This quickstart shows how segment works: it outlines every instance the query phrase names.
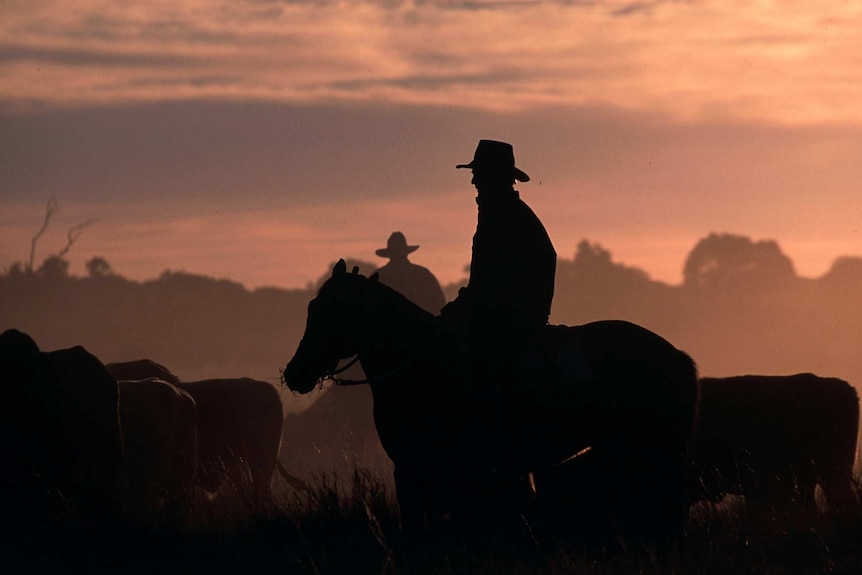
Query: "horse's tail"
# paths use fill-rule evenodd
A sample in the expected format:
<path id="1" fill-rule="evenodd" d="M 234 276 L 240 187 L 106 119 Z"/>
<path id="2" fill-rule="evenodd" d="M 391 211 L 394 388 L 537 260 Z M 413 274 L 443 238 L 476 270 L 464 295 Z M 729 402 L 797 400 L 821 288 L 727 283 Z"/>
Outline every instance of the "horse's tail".
<path id="1" fill-rule="evenodd" d="M 680 395 L 686 407 L 686 411 L 690 414 L 690 421 L 686 424 L 690 429 L 690 439 L 688 447 L 688 456 L 693 448 L 693 441 L 696 434 L 700 400 L 700 387 L 698 382 L 699 378 L 697 365 L 691 356 L 682 350 L 677 350 L 678 360 L 674 365 L 677 372 L 673 379 L 678 382 Z"/>
<path id="2" fill-rule="evenodd" d="M 675 360 L 669 364 L 669 381 L 673 382 L 678 404 L 676 412 L 681 419 L 677 422 L 679 435 L 684 436 L 684 440 L 678 447 L 682 462 L 685 470 L 682 489 L 686 504 L 698 499 L 697 495 L 700 490 L 700 479 L 694 466 L 694 462 L 700 403 L 700 385 L 697 365 L 691 356 L 682 350 L 676 349 Z"/>

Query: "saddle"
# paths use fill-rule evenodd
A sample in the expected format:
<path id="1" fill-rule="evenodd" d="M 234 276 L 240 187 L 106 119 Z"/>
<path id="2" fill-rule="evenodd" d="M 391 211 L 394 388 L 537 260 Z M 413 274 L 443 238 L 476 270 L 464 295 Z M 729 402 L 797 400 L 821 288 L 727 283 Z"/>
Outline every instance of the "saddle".
<path id="1" fill-rule="evenodd" d="M 515 367 L 518 380 L 526 383 L 539 381 L 547 383 L 558 380 L 570 382 L 583 382 L 593 379 L 593 374 L 579 341 L 567 326 L 555 325 L 548 325 L 528 340 L 527 344 L 515 358 Z"/>
<path id="2" fill-rule="evenodd" d="M 458 371 L 478 384 L 478 388 L 495 388 L 501 385 L 536 385 L 540 386 L 561 382 L 585 382 L 593 379 L 593 374 L 580 341 L 571 327 L 563 325 L 545 325 L 535 330 L 519 345 L 508 344 L 498 345 L 483 345 L 481 349 L 471 349 L 463 324 L 456 321 L 449 324 L 448 334 L 453 337 L 447 341 L 454 345 L 453 351 Z"/>

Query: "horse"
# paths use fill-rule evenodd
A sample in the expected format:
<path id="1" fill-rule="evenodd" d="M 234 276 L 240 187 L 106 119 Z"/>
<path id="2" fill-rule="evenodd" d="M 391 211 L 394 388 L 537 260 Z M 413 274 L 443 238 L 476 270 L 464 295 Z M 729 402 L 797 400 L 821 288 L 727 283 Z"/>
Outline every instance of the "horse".
<path id="1" fill-rule="evenodd" d="M 650 330 L 622 320 L 599 321 L 579 326 L 549 326 L 517 359 L 518 373 L 515 383 L 477 382 L 463 376 L 463 365 L 443 320 L 427 312 L 372 277 L 347 272 L 344 260 L 340 260 L 309 306 L 306 327 L 295 354 L 282 371 L 282 382 L 295 392 L 308 393 L 325 379 L 336 378 L 340 360 L 356 356 L 372 389 L 374 417 L 381 443 L 394 465 L 395 485 L 403 532 L 426 529 L 430 518 L 466 516 L 508 506 L 562 528 L 569 522 L 606 534 L 651 538 L 681 533 L 687 511 L 686 482 L 698 396 L 696 365 L 690 357 Z M 523 497 L 513 488 L 526 476 L 535 498 Z"/>

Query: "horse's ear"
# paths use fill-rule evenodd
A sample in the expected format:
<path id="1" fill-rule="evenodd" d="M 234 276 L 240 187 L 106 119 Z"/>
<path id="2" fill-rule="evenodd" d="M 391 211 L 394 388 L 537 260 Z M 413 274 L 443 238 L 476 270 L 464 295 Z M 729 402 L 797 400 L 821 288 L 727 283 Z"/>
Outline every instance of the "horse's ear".
<path id="1" fill-rule="evenodd" d="M 379 274 L 378 272 L 374 272 L 368 279 L 372 282 L 377 282 L 379 279 Z"/>
<path id="2" fill-rule="evenodd" d="M 342 258 L 334 265 L 332 273 L 333 276 L 340 274 L 346 273 L 346 261 Z"/>
<path id="3" fill-rule="evenodd" d="M 358 275 L 359 271 L 359 266 L 354 266 L 352 270 L 352 275 Z"/>

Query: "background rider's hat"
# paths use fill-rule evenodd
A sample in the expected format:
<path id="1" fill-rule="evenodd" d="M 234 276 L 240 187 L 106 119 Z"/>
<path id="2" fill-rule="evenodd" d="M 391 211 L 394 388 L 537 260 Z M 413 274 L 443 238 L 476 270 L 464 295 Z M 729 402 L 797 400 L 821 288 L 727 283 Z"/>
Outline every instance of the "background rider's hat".
<path id="1" fill-rule="evenodd" d="M 515 167 L 515 163 L 513 149 L 512 145 L 504 142 L 481 139 L 475 151 L 473 160 L 468 164 L 459 164 L 455 168 L 464 168 L 502 171 L 511 171 L 513 175 L 513 179 L 522 182 L 527 182 L 531 179 L 526 173 Z"/>
<path id="2" fill-rule="evenodd" d="M 403 233 L 399 231 L 396 231 L 391 234 L 387 242 L 387 247 L 375 250 L 376 255 L 381 257 L 390 258 L 399 255 L 405 255 L 411 253 L 420 247 L 417 245 L 407 245 L 406 239 Z"/>

